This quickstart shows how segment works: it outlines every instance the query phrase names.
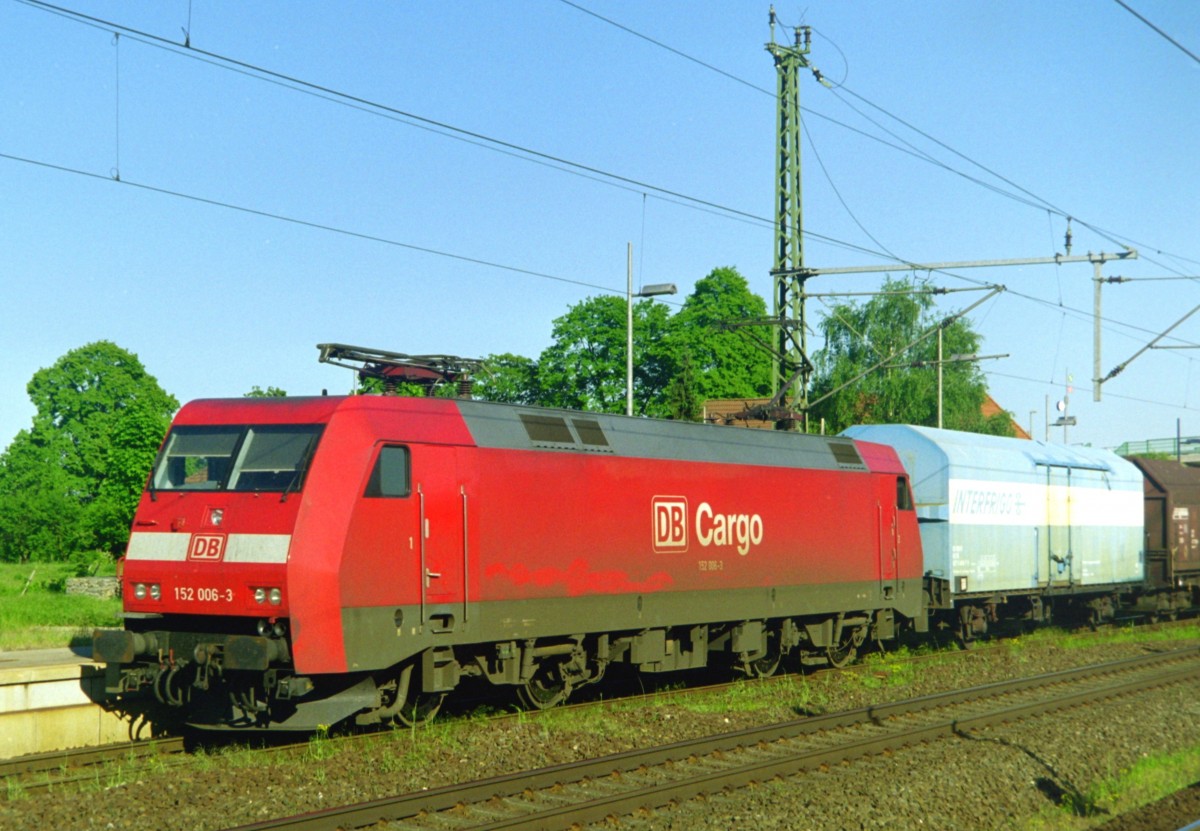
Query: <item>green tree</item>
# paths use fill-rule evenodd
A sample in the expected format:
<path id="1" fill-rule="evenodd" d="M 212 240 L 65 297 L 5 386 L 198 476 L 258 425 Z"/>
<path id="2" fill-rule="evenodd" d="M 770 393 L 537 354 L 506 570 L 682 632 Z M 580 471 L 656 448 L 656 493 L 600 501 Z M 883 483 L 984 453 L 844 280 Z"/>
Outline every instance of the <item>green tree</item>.
<path id="1" fill-rule="evenodd" d="M 50 445 L 37 441 L 28 430 L 21 430 L 0 457 L 0 560 L 26 562 L 31 560 L 66 559 L 71 553 L 84 547 L 82 518 L 83 508 L 77 496 L 75 483 L 58 461 L 67 453 L 61 437 L 49 436 Z"/>
<path id="2" fill-rule="evenodd" d="M 86 546 L 117 553 L 126 541 L 132 514 L 158 447 L 178 402 L 163 390 L 133 354 L 110 342 L 101 341 L 70 351 L 50 367 L 37 371 L 26 388 L 36 409 L 31 430 L 21 432 L 0 460 L 0 537 L 3 559 L 62 558 Z M 60 511 L 64 522 L 55 522 L 53 532 L 34 536 L 30 548 L 13 540 L 22 510 L 43 518 Z"/>
<path id="3" fill-rule="evenodd" d="M 881 293 L 865 303 L 850 302 L 834 305 L 820 326 L 826 345 L 815 354 L 815 376 L 809 400 L 815 401 L 811 417 L 825 419 L 826 432 L 838 432 L 851 425 L 865 423 L 901 423 L 932 426 L 936 424 L 937 400 L 937 340 L 935 334 L 913 343 L 940 323 L 932 298 L 907 279 L 896 280 L 886 279 Z M 988 420 L 980 413 L 986 394 L 986 381 L 974 362 L 943 363 L 943 423 L 946 428 L 1000 434 L 1011 434 L 1010 421 L 1005 415 Z M 977 353 L 982 340 L 965 319 L 957 319 L 943 330 L 943 356 Z M 879 368 L 866 372 L 881 361 Z"/>
<path id="4" fill-rule="evenodd" d="M 626 393 L 627 309 L 625 297 L 603 296 L 584 299 L 554 321 L 552 345 L 543 350 L 538 362 L 539 403 L 544 405 L 602 412 L 624 413 Z M 673 368 L 667 341 L 669 313 L 665 305 L 646 299 L 633 304 L 634 371 L 634 413 L 645 414 L 659 407 Z"/>
<path id="5" fill-rule="evenodd" d="M 476 397 L 490 401 L 527 405 L 540 403 L 541 396 L 538 381 L 538 365 L 536 361 L 526 357 L 510 353 L 489 355 L 484 359 L 484 369 L 474 377 L 473 393 Z"/>
<path id="6" fill-rule="evenodd" d="M 748 330 L 727 325 L 766 317 L 765 301 L 750 291 L 744 278 L 733 268 L 717 268 L 698 282 L 678 313 L 672 316 L 668 304 L 646 298 L 633 305 L 633 409 L 635 414 L 678 419 L 699 419 L 705 399 L 748 398 L 770 395 L 770 354 L 756 345 Z M 605 412 L 624 413 L 626 393 L 627 299 L 619 296 L 600 296 L 580 301 L 553 322 L 552 344 L 535 361 L 509 354 L 492 356 L 486 360 L 488 371 L 477 386 L 479 396 L 493 400 Z"/>
<path id="7" fill-rule="evenodd" d="M 278 398 L 287 396 L 287 391 L 273 386 L 269 386 L 265 389 L 260 388 L 258 385 L 254 385 L 251 390 L 243 395 L 243 397 L 252 398 Z"/>
<path id="8" fill-rule="evenodd" d="M 104 476 L 99 483 L 94 500 L 86 506 L 84 517 L 94 545 L 113 553 L 119 553 L 128 542 L 131 521 L 147 481 L 149 472 L 169 423 L 169 414 L 157 413 L 148 403 L 138 400 L 124 408 L 111 433 Z"/>
<path id="9" fill-rule="evenodd" d="M 674 371 L 662 409 L 654 414 L 675 418 L 698 419 L 705 400 L 765 397 L 771 395 L 771 355 L 754 341 L 751 328 L 730 325 L 765 318 L 767 314 L 765 301 L 750 291 L 747 281 L 732 267 L 716 268 L 697 283 L 681 309 L 671 320 L 670 345 Z"/>

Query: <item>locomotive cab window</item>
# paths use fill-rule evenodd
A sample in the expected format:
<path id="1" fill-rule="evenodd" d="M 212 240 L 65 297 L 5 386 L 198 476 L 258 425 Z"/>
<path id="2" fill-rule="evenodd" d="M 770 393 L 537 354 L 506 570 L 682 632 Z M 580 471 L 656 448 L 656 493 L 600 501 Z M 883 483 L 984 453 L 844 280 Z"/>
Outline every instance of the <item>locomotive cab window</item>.
<path id="1" fill-rule="evenodd" d="M 897 477 L 896 484 L 896 490 L 897 508 L 901 510 L 913 510 L 913 504 L 907 478 L 905 477 Z"/>
<path id="2" fill-rule="evenodd" d="M 402 446 L 386 445 L 381 448 L 372 470 L 364 493 L 364 497 L 389 498 L 400 498 L 409 496 L 411 492 L 410 481 L 410 469 L 409 448 Z"/>
<path id="3" fill-rule="evenodd" d="M 266 426 L 220 425 L 216 426 L 179 426 L 172 430 L 156 462 L 151 481 L 154 490 L 298 491 L 321 432 L 320 425 L 274 425 Z"/>

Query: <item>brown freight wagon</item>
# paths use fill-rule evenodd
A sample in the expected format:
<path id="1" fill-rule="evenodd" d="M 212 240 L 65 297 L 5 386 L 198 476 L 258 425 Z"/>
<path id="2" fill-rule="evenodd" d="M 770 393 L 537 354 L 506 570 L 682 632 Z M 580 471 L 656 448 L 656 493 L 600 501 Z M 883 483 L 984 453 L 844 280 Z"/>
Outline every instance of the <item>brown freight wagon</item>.
<path id="1" fill-rule="evenodd" d="M 1132 457 L 1128 459 L 1140 468 L 1144 475 L 1146 556 L 1146 579 L 1150 592 L 1171 595 L 1171 608 L 1190 607 L 1200 594 L 1200 469 L 1183 465 L 1176 461 Z"/>

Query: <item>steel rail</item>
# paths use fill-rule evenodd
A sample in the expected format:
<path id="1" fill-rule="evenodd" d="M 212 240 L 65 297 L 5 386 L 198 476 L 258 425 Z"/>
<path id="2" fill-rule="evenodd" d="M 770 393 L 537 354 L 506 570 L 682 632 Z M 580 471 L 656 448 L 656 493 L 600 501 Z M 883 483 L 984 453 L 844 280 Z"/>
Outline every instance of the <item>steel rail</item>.
<path id="1" fill-rule="evenodd" d="M 108 763 L 125 763 L 133 759 L 140 760 L 158 756 L 166 757 L 179 756 L 179 764 L 187 749 L 182 737 L 164 736 L 156 739 L 114 743 L 97 747 L 76 748 L 25 755 L 0 761 L 0 778 L 6 786 L 19 788 L 26 795 L 77 783 L 89 783 L 95 781 L 96 769 Z M 538 719 L 577 709 L 584 711 L 598 707 L 630 706 L 645 701 L 708 695 L 735 688 L 747 679 L 735 681 L 625 694 L 575 702 L 545 711 L 498 712 L 486 719 L 490 722 Z M 989 646 L 971 650 L 911 656 L 906 660 L 913 663 L 939 659 L 962 660 L 979 654 Z M 328 738 L 338 744 L 372 740 L 385 730 L 368 730 Z M 257 748 L 257 752 L 280 753 L 306 749 L 309 743 L 304 741 Z M 867 665 L 859 663 L 839 669 L 821 669 L 817 672 L 869 672 Z M 494 697 L 460 701 L 460 708 L 468 712 L 473 705 L 494 703 Z M 768 678 L 756 679 L 756 683 L 785 683 L 789 675 L 781 674 Z M 226 733 L 217 733 L 213 739 L 228 741 L 237 738 Z"/>
<path id="2" fill-rule="evenodd" d="M 821 716 L 807 718 L 545 768 L 241 826 L 238 831 L 296 829 L 329 831 L 406 820 L 492 801 L 497 809 L 491 818 L 459 827 L 476 829 L 559 828 L 568 823 L 586 823 L 703 794 L 929 740 L 958 735 L 974 729 L 1200 677 L 1200 646 L 1186 649 L 1067 670 Z M 571 789 L 616 787 L 621 780 L 638 779 L 646 771 L 670 765 L 674 768 L 669 782 L 633 783 L 617 794 L 570 796 Z M 553 789 L 555 805 L 543 808 L 510 803 Z M 1051 694 L 999 706 L 987 702 L 1042 690 Z M 786 747 L 788 743 L 820 737 L 825 746 Z M 856 730 L 874 735 L 837 737 L 835 731 Z M 1060 687 L 1071 684 L 1086 684 L 1081 690 L 1066 693 Z M 950 714 L 931 718 L 936 709 L 952 709 Z M 1114 678 L 1127 673 L 1149 673 L 1130 679 Z M 953 712 L 975 706 L 980 712 Z M 904 726 L 905 719 L 919 723 Z"/>
<path id="3" fill-rule="evenodd" d="M 30 754 L 0 761 L 0 777 L 6 784 L 18 786 L 24 794 L 81 781 L 89 781 L 92 777 L 79 771 L 91 769 L 113 762 L 123 762 L 131 759 L 146 760 L 153 758 L 173 756 L 184 753 L 185 743 L 183 737 L 164 737 L 153 739 L 109 744 L 96 747 L 78 748 Z"/>

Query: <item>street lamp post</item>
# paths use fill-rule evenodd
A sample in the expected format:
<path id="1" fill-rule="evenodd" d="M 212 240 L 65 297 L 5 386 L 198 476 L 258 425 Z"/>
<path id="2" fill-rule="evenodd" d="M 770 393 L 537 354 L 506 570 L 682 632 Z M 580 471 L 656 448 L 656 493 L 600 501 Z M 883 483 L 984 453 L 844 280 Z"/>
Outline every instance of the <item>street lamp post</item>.
<path id="1" fill-rule="evenodd" d="M 627 246 L 627 338 L 626 383 L 626 415 L 631 416 L 633 411 L 633 297 L 650 297 L 662 295 L 675 294 L 677 290 L 676 285 L 671 283 L 645 285 L 636 295 L 633 291 L 632 264 L 632 244 Z"/>

